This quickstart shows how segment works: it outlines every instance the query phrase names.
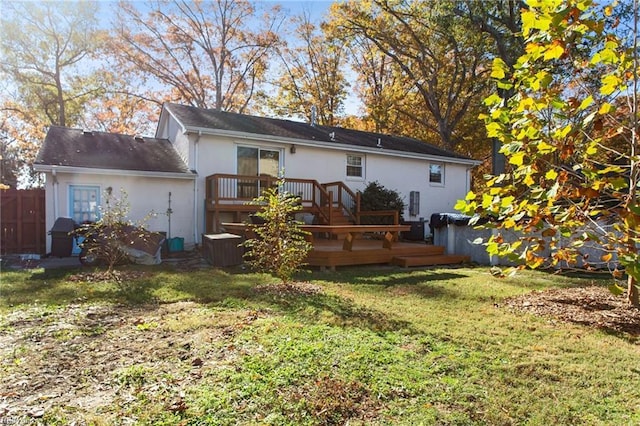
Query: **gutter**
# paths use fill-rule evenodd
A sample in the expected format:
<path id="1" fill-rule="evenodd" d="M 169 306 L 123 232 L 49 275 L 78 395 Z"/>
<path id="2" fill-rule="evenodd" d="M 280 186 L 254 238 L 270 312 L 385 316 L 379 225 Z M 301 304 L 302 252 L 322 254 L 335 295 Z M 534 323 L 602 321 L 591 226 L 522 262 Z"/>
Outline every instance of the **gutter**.
<path id="1" fill-rule="evenodd" d="M 59 189 L 59 183 L 57 177 L 57 167 L 53 165 L 51 172 L 52 172 L 53 182 L 53 202 L 54 220 L 59 217 L 59 205 L 58 201 Z"/>
<path id="2" fill-rule="evenodd" d="M 146 177 L 167 178 L 176 179 L 195 180 L 198 176 L 192 172 L 186 172 L 182 173 L 178 172 L 142 171 L 134 170 L 110 169 L 90 168 L 86 167 L 66 166 L 55 165 L 35 164 L 34 166 L 34 170 L 40 172 L 51 172 L 55 175 L 54 169 L 59 173 L 80 173 L 102 175 L 130 176 L 141 177 Z"/>
<path id="3" fill-rule="evenodd" d="M 198 180 L 194 178 L 193 183 L 193 210 L 194 242 L 197 248 L 198 246 L 198 195 L 197 190 Z M 194 167 L 191 171 L 197 176 L 197 170 L 199 162 L 199 143 L 202 133 L 198 132 L 197 136 L 194 142 Z"/>
<path id="4" fill-rule="evenodd" d="M 388 156 L 405 158 L 420 159 L 441 162 L 445 160 L 450 163 L 477 166 L 483 162 L 477 160 L 460 158 L 398 151 L 375 147 L 364 147 L 352 145 L 338 145 L 323 141 L 311 141 L 307 139 L 289 138 L 277 136 L 252 134 L 242 132 L 204 128 L 200 127 L 183 127 L 183 134 L 197 134 L 200 136 L 204 134 L 215 136 L 225 136 L 233 138 L 263 142 L 269 142 L 283 144 L 293 144 L 300 146 L 319 147 L 348 152 L 359 152 L 373 154 L 383 154 Z"/>

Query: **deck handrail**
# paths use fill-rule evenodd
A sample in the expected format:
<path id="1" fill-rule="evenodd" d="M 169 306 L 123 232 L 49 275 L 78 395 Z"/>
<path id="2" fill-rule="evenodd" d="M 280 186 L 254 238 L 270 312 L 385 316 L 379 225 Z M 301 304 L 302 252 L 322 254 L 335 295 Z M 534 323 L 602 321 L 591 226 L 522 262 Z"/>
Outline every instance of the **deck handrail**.
<path id="1" fill-rule="evenodd" d="M 330 187 L 336 187 L 337 189 L 336 196 L 337 194 L 337 206 L 341 211 L 345 213 L 354 224 L 358 224 L 358 217 L 359 205 L 357 202 L 357 196 L 350 188 L 340 181 L 335 181 L 321 184 L 328 193 Z M 331 199 L 332 203 L 335 200 Z"/>
<path id="2" fill-rule="evenodd" d="M 234 204 L 239 201 L 248 202 L 257 197 L 263 188 L 274 187 L 281 178 L 270 176 L 257 176 L 218 173 L 205 177 L 205 200 L 207 208 L 214 208 L 224 205 Z M 318 215 L 328 224 L 332 225 L 331 203 L 332 193 L 327 191 L 320 183 L 312 179 L 285 178 L 284 189 L 300 197 L 304 210 L 310 211 Z M 328 210 L 323 209 L 322 206 L 328 206 Z"/>

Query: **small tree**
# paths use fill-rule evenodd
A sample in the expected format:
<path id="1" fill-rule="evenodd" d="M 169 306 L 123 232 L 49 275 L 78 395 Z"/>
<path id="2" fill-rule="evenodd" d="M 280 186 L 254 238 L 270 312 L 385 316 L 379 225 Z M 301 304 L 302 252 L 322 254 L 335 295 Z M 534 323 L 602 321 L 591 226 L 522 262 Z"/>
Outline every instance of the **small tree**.
<path id="1" fill-rule="evenodd" d="M 613 14 L 625 3 L 599 6 L 590 0 L 550 1 L 529 0 L 530 7 L 522 11 L 523 33 L 526 53 L 519 58 L 512 71 L 501 59 L 494 59 L 492 75 L 497 81 L 498 88 L 514 94 L 508 100 L 495 93 L 484 101 L 491 111 L 485 117 L 488 136 L 498 138 L 510 167 L 509 173 L 490 177 L 482 194 L 469 193 L 456 207 L 466 213 L 495 218 L 498 229 L 514 231 L 523 237 L 510 243 L 498 231 L 487 243 L 488 253 L 503 256 L 517 254 L 523 263 L 531 267 L 588 264 L 592 262 L 584 248 L 595 243 L 605 253 L 595 261 L 610 264 L 611 260 L 625 268 L 623 272 L 616 267 L 610 270 L 615 280 L 627 275 L 628 300 L 632 305 L 639 306 L 638 285 L 640 278 L 640 147 L 638 109 L 640 57 L 638 39 L 638 1 L 634 0 L 631 19 L 614 19 Z M 622 294 L 623 289 L 614 282 L 611 289 Z"/>
<path id="2" fill-rule="evenodd" d="M 243 244 L 249 249 L 245 256 L 248 263 L 256 270 L 274 275 L 285 283 L 289 282 L 293 274 L 299 270 L 312 246 L 305 238 L 308 233 L 299 228 L 300 223 L 294 219 L 294 214 L 302 209 L 299 198 L 283 190 L 285 181 L 280 179 L 277 186 L 266 189 L 261 196 L 254 199 L 250 204 L 261 206 L 261 210 L 255 214 L 262 220 L 263 224 L 251 225 L 257 237 L 246 240 Z"/>
<path id="3" fill-rule="evenodd" d="M 369 183 L 363 192 L 361 192 L 361 204 L 360 206 L 362 211 L 398 211 L 399 218 L 402 218 L 402 214 L 405 208 L 404 202 L 398 191 L 387 189 L 377 181 Z M 390 220 L 386 217 L 377 217 L 373 216 L 369 217 L 365 217 L 362 221 L 363 224 L 388 224 Z"/>

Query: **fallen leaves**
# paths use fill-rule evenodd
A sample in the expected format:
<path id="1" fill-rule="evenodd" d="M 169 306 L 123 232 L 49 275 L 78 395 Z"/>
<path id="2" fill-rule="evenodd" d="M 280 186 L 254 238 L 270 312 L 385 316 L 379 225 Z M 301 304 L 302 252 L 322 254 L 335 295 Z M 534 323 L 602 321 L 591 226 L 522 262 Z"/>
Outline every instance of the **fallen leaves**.
<path id="1" fill-rule="evenodd" d="M 576 288 L 557 289 L 542 291 L 536 291 L 517 297 L 506 299 L 503 304 L 509 309 L 545 317 L 549 317 L 566 322 L 575 323 L 616 333 L 626 333 L 635 338 L 640 337 L 640 310 L 630 306 L 625 297 L 613 295 L 606 287 L 591 286 Z"/>

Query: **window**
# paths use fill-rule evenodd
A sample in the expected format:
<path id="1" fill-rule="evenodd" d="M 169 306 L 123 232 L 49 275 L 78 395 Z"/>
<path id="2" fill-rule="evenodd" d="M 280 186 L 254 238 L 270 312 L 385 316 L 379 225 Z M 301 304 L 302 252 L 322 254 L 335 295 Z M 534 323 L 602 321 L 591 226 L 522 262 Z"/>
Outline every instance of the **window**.
<path id="1" fill-rule="evenodd" d="M 347 177 L 364 178 L 364 157 L 357 155 L 347 155 L 347 159 L 346 174 Z"/>
<path id="2" fill-rule="evenodd" d="M 433 184 L 437 184 L 442 185 L 444 184 L 444 165 L 441 163 L 431 163 L 429 166 L 429 182 Z"/>
<path id="3" fill-rule="evenodd" d="M 70 215 L 76 223 L 80 224 L 84 222 L 94 222 L 99 219 L 100 189 L 98 186 L 91 186 L 71 185 L 69 188 L 69 213 Z"/>

